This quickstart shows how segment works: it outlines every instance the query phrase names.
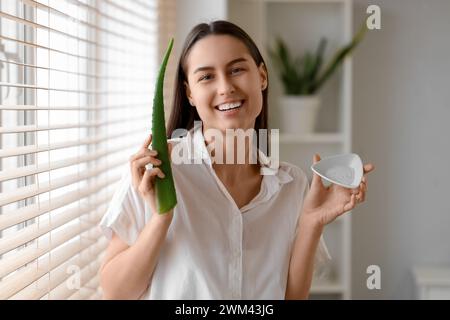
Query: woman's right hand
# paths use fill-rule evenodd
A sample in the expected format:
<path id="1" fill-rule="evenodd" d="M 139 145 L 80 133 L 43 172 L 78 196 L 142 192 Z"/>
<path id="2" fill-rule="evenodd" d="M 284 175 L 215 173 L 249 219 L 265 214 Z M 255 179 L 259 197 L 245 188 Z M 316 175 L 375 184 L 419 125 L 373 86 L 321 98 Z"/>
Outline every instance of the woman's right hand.
<path id="1" fill-rule="evenodd" d="M 155 179 L 158 177 L 163 179 L 165 175 L 158 166 L 161 165 L 161 161 L 157 157 L 157 151 L 149 149 L 148 148 L 152 140 L 152 135 L 150 134 L 148 138 L 144 142 L 142 146 L 137 153 L 130 157 L 130 165 L 133 187 L 150 207 L 152 211 L 152 219 L 164 220 L 171 219 L 173 214 L 173 210 L 163 215 L 157 214 L 156 195 L 154 185 L 155 187 Z M 153 164 L 153 169 L 146 169 L 146 164 Z M 170 143 L 168 144 L 169 152 L 169 159 L 172 147 Z"/>

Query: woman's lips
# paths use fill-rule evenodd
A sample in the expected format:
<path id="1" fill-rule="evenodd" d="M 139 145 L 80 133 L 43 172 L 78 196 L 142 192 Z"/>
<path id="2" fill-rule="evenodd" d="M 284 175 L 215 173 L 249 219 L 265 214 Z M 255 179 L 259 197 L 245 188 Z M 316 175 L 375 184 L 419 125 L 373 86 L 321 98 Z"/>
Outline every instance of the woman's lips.
<path id="1" fill-rule="evenodd" d="M 238 107 L 226 110 L 219 110 L 217 105 L 215 108 L 217 111 L 218 112 L 222 114 L 227 116 L 231 116 L 236 114 L 243 108 L 245 101 L 246 100 L 242 100 L 241 103 L 242 104 Z"/>

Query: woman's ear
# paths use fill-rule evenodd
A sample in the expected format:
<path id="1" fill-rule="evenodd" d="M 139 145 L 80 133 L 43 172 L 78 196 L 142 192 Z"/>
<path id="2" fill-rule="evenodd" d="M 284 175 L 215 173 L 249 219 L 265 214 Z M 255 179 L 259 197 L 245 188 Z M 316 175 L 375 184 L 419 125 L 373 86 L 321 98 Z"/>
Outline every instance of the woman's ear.
<path id="1" fill-rule="evenodd" d="M 264 91 L 267 87 L 268 80 L 267 82 L 267 80 L 268 76 L 266 66 L 261 61 L 261 63 L 258 69 L 259 69 L 259 71 L 261 79 L 261 90 Z"/>
<path id="2" fill-rule="evenodd" d="M 188 98 L 189 102 L 192 105 L 190 106 L 194 106 L 194 104 L 193 100 L 191 96 L 191 91 L 189 85 L 186 81 L 184 81 L 184 85 L 187 98 Z"/>

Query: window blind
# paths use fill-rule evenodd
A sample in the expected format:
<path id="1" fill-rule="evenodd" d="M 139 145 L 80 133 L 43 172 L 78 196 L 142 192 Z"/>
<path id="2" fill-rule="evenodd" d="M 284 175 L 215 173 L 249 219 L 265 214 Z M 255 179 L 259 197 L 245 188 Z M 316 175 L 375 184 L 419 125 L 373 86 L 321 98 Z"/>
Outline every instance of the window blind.
<path id="1" fill-rule="evenodd" d="M 2 0 L 0 4 L 0 224 L 0 299 L 99 299 L 102 295 L 99 287 L 98 270 L 108 241 L 100 233 L 98 223 L 106 210 L 130 156 L 134 153 L 151 130 L 151 110 L 156 74 L 162 54 L 175 29 L 175 1 L 147 0 Z M 174 70 L 173 58 L 166 75 L 167 87 L 166 94 L 170 93 Z"/>

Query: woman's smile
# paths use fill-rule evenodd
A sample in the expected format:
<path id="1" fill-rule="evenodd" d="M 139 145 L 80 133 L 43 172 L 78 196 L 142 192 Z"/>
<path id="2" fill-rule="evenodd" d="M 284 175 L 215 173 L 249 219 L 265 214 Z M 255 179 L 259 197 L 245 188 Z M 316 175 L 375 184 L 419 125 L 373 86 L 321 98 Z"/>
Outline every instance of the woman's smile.
<path id="1" fill-rule="evenodd" d="M 215 107 L 216 110 L 222 115 L 227 117 L 232 116 L 238 115 L 243 107 L 244 107 L 244 104 L 245 100 L 239 100 L 241 101 L 230 102 L 221 104 Z"/>

